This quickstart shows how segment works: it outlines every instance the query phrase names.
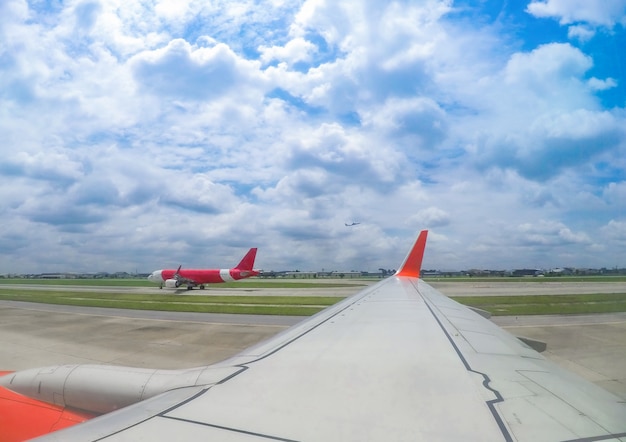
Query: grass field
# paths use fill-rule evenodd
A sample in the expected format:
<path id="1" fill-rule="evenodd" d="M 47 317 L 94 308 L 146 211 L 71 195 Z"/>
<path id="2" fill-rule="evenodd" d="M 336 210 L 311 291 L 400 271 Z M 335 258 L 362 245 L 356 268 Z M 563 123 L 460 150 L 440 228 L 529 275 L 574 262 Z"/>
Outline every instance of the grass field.
<path id="1" fill-rule="evenodd" d="M 97 292 L 92 289 L 84 291 L 74 288 L 70 291 L 56 290 L 43 290 L 44 286 L 54 286 L 73 285 L 139 287 L 151 285 L 139 280 L 20 280 L 4 279 L 4 283 L 42 285 L 42 289 L 32 288 L 3 288 L 0 282 L 0 300 L 11 300 L 55 304 L 151 310 L 249 314 L 263 314 L 305 316 L 313 314 L 339 301 L 342 297 L 297 296 L 297 291 L 292 296 L 229 296 L 173 294 L 167 291 L 158 294 Z M 626 293 L 590 293 L 570 295 L 490 296 L 473 296 L 452 298 L 461 303 L 488 311 L 493 315 L 567 314 L 622 312 L 626 311 Z M 353 287 L 355 293 L 361 289 L 357 280 L 349 283 L 304 281 L 251 280 L 244 283 L 240 282 L 220 285 L 221 287 L 281 289 Z M 510 282 L 513 278 L 500 278 L 504 281 Z M 523 278 L 524 282 L 538 278 Z M 488 282 L 494 282 L 495 278 L 489 278 Z M 585 277 L 577 280 L 584 283 Z M 478 281 L 472 277 L 471 282 Z M 606 282 L 616 280 L 609 278 Z"/>
<path id="2" fill-rule="evenodd" d="M 59 292 L 36 290 L 30 290 L 0 289 L 0 299 L 51 304 L 76 305 L 80 306 L 120 308 L 145 310 L 176 311 L 214 313 L 261 314 L 305 316 L 311 315 L 344 298 L 338 297 L 263 296 L 238 296 L 172 295 L 130 294 L 87 292 L 76 291 L 68 292 Z"/>
<path id="3" fill-rule="evenodd" d="M 71 286 L 108 287 L 157 287 L 155 283 L 142 279 L 46 279 L 0 278 L 0 289 L 3 285 L 31 285 L 54 286 Z M 366 284 L 362 281 L 356 280 L 350 280 L 353 282 L 330 282 L 326 280 L 317 283 L 315 279 L 262 279 L 252 278 L 240 281 L 223 283 L 216 285 L 222 288 L 322 288 L 326 287 L 330 288 L 362 286 Z"/>
<path id="4" fill-rule="evenodd" d="M 615 276 L 571 276 L 549 277 L 426 277 L 422 279 L 427 282 L 431 282 L 435 281 L 444 282 L 465 283 L 470 282 L 474 283 L 478 282 L 501 283 L 519 282 L 538 283 L 578 282 L 582 283 L 587 282 L 605 282 L 609 283 L 620 282 L 626 282 L 626 275 L 617 275 Z"/>
<path id="5" fill-rule="evenodd" d="M 251 278 L 240 281 L 220 284 L 220 287 L 235 288 L 242 285 L 253 288 L 286 288 L 345 287 L 357 285 L 364 285 L 377 280 L 373 278 L 338 280 L 317 279 Z M 626 282 L 626 276 L 565 276 L 563 277 L 424 277 L 425 282 L 476 283 L 480 282 L 501 283 L 521 282 L 528 283 L 569 282 Z M 3 284 L 38 285 L 60 286 L 64 285 L 73 286 L 134 287 L 155 287 L 155 284 L 143 278 L 115 279 L 111 278 L 87 279 L 42 279 L 20 278 L 0 278 L 0 288 Z"/>
<path id="6" fill-rule="evenodd" d="M 626 293 L 601 293 L 596 294 L 556 295 L 505 296 L 493 296 L 459 297 L 454 298 L 457 302 L 489 311 L 493 315 L 528 315 L 561 314 L 605 313 L 626 311 Z"/>

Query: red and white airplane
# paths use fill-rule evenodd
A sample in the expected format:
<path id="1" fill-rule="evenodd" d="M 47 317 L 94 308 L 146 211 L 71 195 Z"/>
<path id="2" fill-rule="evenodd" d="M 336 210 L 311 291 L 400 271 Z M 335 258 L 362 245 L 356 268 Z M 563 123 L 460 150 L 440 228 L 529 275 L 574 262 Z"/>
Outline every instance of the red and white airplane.
<path id="1" fill-rule="evenodd" d="M 151 282 L 158 283 L 160 288 L 178 288 L 182 285 L 186 285 L 189 291 L 195 286 L 199 286 L 200 289 L 204 289 L 205 284 L 211 284 L 229 282 L 238 280 L 258 275 L 259 271 L 254 269 L 254 263 L 257 251 L 257 248 L 251 248 L 235 268 L 229 269 L 181 269 L 181 265 L 177 270 L 168 269 L 157 270 L 147 277 Z"/>
<path id="2" fill-rule="evenodd" d="M 181 370 L 162 370 L 102 365 L 65 365 L 19 371 L 0 377 L 0 434 L 7 440 L 21 440 L 39 435 L 46 441 L 117 441 L 156 440 L 285 441 L 582 441 L 626 440 L 626 405 L 622 399 L 559 367 L 483 316 L 439 293 L 418 277 L 427 234 L 422 232 L 397 273 L 299 323 L 277 335 L 217 364 Z M 51 434 L 61 425 L 69 426 L 82 420 L 86 421 Z"/>

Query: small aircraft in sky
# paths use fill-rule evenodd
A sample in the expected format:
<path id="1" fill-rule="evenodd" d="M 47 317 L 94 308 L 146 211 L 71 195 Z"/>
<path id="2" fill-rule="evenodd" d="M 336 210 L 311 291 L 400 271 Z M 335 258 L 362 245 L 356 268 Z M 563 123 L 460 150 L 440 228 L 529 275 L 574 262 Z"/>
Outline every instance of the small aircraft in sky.
<path id="1" fill-rule="evenodd" d="M 349 224 L 348 223 L 344 223 L 346 224 L 344 225 L 348 227 L 358 225 L 362 223 L 359 222 L 353 222 Z"/>
<path id="2" fill-rule="evenodd" d="M 191 290 L 194 286 L 199 286 L 200 289 L 204 289 L 205 284 L 211 284 L 229 282 L 238 280 L 258 275 L 259 271 L 253 269 L 257 248 L 250 248 L 246 255 L 241 260 L 238 265 L 231 269 L 182 269 L 180 265 L 177 270 L 169 269 L 163 269 L 152 272 L 148 277 L 149 281 L 159 284 L 159 288 L 178 288 L 183 285 L 187 285 L 187 290 Z"/>

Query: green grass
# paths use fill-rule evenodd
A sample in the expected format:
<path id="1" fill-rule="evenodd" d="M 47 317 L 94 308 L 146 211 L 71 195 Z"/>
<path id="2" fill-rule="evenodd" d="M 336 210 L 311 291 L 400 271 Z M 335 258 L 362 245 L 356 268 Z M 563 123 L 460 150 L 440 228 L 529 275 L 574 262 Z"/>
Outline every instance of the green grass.
<path id="1" fill-rule="evenodd" d="M 622 275 L 614 276 L 572 276 L 520 277 L 464 277 L 426 277 L 423 279 L 427 282 L 457 282 L 461 283 L 474 282 L 509 283 L 515 282 L 532 283 L 541 283 L 578 282 L 626 282 L 626 276 Z"/>
<path id="2" fill-rule="evenodd" d="M 528 315 L 561 314 L 604 313 L 615 312 L 626 312 L 626 293 L 601 293 L 599 294 L 555 295 L 504 296 L 454 297 L 457 302 L 489 311 L 493 315 Z"/>
<path id="3" fill-rule="evenodd" d="M 83 292 L 79 291 L 65 292 L 13 289 L 0 289 L 0 299 L 52 304 L 72 305 L 94 307 L 104 307 L 147 310 L 195 312 L 212 313 L 263 314 L 304 316 L 311 315 L 339 301 L 343 297 L 310 297 L 288 296 L 221 296 L 154 294 L 138 294 Z"/>
<path id="4" fill-rule="evenodd" d="M 19 278 L 0 278 L 0 288 L 3 284 L 24 285 L 64 286 L 104 286 L 121 287 L 125 286 L 132 287 L 145 287 L 154 286 L 156 285 L 144 279 L 41 279 Z"/>
<path id="5" fill-rule="evenodd" d="M 0 278 L 0 288 L 3 284 L 26 285 L 63 286 L 118 287 L 158 287 L 157 285 L 146 280 L 142 279 L 46 279 Z M 306 282 L 299 282 L 279 280 L 267 280 L 255 278 L 237 282 L 232 282 L 217 284 L 207 284 L 207 288 L 236 288 L 240 289 L 259 288 L 330 288 L 353 287 L 365 286 L 364 282 L 342 283 L 338 283 L 317 282 L 313 279 Z"/>
<path id="6" fill-rule="evenodd" d="M 83 291 L 43 290 L 35 288 L 3 288 L 0 283 L 0 299 L 54 304 L 151 310 L 220 313 L 289 315 L 305 316 L 313 314 L 339 301 L 342 297 L 279 296 L 214 296 L 208 291 L 200 295 L 176 294 L 165 290 L 156 294 Z M 493 315 L 583 314 L 588 313 L 626 312 L 626 293 L 596 294 L 505 296 L 454 297 L 457 302 L 489 311 Z M 253 281 L 245 284 L 245 288 L 301 288 L 308 287 L 327 288 L 351 286 L 358 290 L 358 286 L 349 284 Z M 233 283 L 234 286 L 243 287 L 238 283 Z M 83 282 L 88 280 L 69 280 Z"/>

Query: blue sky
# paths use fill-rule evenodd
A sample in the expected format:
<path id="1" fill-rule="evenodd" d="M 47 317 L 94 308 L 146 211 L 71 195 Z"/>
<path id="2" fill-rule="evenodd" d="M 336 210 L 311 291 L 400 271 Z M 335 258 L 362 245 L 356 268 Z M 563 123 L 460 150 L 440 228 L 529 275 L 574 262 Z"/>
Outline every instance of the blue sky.
<path id="1" fill-rule="evenodd" d="M 0 5 L 0 176 L 0 274 L 65 271 L 143 271 L 175 267 L 222 267 L 236 264 L 249 246 L 259 247 L 257 266 L 266 270 L 375 270 L 397 267 L 420 229 L 431 229 L 424 267 L 441 269 L 549 267 L 626 267 L 626 0 L 410 1 L 300 1 L 88 0 L 78 1 L 4 0 Z"/>

